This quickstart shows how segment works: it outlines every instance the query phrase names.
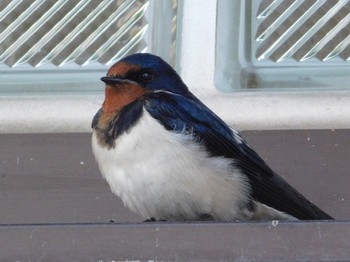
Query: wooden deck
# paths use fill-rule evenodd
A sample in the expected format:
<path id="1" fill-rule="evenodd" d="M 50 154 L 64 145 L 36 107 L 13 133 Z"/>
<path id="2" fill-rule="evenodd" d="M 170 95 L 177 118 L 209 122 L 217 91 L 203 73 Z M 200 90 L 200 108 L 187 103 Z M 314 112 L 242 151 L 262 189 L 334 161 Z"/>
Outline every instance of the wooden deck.
<path id="1" fill-rule="evenodd" d="M 65 261 L 182 260 L 291 261 L 301 260 L 314 261 L 350 261 L 350 203 L 350 139 L 350 130 L 300 130 L 298 131 L 274 131 L 242 132 L 246 139 L 276 172 L 280 174 L 308 198 L 338 220 L 334 222 L 318 222 L 274 223 L 270 222 L 250 223 L 141 223 L 143 219 L 124 208 L 120 200 L 111 193 L 108 185 L 101 177 L 91 152 L 90 141 L 90 134 L 83 133 L 73 134 L 0 134 L 0 261 Z"/>

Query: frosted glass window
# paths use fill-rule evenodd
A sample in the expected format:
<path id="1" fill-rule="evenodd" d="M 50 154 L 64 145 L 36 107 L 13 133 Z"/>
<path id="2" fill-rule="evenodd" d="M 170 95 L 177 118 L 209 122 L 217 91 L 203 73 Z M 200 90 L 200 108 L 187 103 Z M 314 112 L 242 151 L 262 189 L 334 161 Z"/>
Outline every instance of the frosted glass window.
<path id="1" fill-rule="evenodd" d="M 57 92 L 72 91 L 81 92 L 98 90 L 99 78 L 104 74 L 109 66 L 125 55 L 137 52 L 151 52 L 163 56 L 169 63 L 174 64 L 176 37 L 177 0 L 171 0 L 158 1 L 152 0 L 106 0 L 102 1 L 86 0 L 75 1 L 57 0 L 1 0 L 0 8 L 0 93 Z"/>
<path id="2" fill-rule="evenodd" d="M 339 89 L 350 88 L 350 0 L 344 0 L 253 0 L 243 0 L 239 1 L 219 0 L 218 5 L 216 65 L 217 63 L 216 79 L 217 85 L 225 91 L 255 89 L 265 89 L 282 90 L 299 88 L 303 89 L 326 88 Z"/>

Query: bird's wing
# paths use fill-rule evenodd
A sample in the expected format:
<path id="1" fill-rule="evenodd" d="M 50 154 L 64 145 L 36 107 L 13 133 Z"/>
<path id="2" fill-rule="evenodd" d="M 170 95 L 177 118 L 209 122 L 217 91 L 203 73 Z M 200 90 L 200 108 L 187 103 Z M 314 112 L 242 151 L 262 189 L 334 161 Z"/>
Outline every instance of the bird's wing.
<path id="1" fill-rule="evenodd" d="M 241 169 L 248 178 L 252 187 L 252 196 L 255 200 L 300 219 L 331 219 L 331 217 L 315 206 L 293 188 L 278 175 L 272 171 L 253 149 L 249 146 L 239 134 L 230 127 L 202 103 L 192 94 L 186 97 L 168 92 L 156 92 L 147 96 L 145 100 L 145 109 L 167 129 L 176 132 L 187 132 L 193 134 L 207 149 L 210 154 L 214 156 L 221 156 L 234 159 L 234 163 Z"/>

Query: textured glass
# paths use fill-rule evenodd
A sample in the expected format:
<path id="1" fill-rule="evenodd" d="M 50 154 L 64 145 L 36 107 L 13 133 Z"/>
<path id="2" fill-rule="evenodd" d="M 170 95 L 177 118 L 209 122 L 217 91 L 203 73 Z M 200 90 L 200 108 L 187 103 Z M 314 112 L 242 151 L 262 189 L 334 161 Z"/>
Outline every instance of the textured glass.
<path id="1" fill-rule="evenodd" d="M 289 60 L 294 60 L 300 62 L 307 62 L 313 60 L 318 60 L 324 62 L 332 60 L 341 63 L 350 59 L 350 1 L 346 0 L 331 0 L 326 1 L 314 0 L 301 1 L 289 0 L 276 1 L 272 0 L 263 0 L 259 3 L 257 12 L 252 21 L 257 26 L 254 39 L 255 57 L 258 61 L 270 60 L 278 62 Z"/>
<path id="2" fill-rule="evenodd" d="M 244 0 L 238 1 L 234 4 L 227 0 L 218 0 L 218 48 L 223 46 L 227 49 L 218 49 L 216 81 L 223 90 L 241 89 L 272 88 L 280 89 L 291 88 L 350 88 L 350 27 L 350 0 Z M 227 9 L 231 9 L 231 16 L 236 18 L 223 18 L 224 13 L 228 13 Z M 232 42 L 231 47 L 225 44 L 225 40 Z M 231 62 L 224 61 L 231 57 Z"/>
<path id="3" fill-rule="evenodd" d="M 101 76 L 101 72 L 105 72 L 107 67 L 126 55 L 137 52 L 151 52 L 161 55 L 171 63 L 174 63 L 176 30 L 177 1 L 173 0 L 156 1 L 151 0 L 29 0 L 0 0 L 0 68 L 1 78 L 0 91 L 10 92 L 23 91 L 45 91 L 44 85 L 50 82 L 54 87 L 45 86 L 48 91 L 69 91 L 69 89 L 81 91 L 95 89 L 92 85 L 79 87 L 79 80 L 83 82 L 94 77 Z M 25 79 L 30 83 L 27 87 L 22 86 L 21 80 L 13 83 L 19 77 Z M 37 78 L 38 86 L 31 84 Z M 60 87 L 58 86 L 60 81 L 65 83 Z M 69 81 L 73 75 L 75 81 Z M 162 38 L 163 43 L 157 39 Z M 162 20 L 162 16 L 167 18 Z"/>

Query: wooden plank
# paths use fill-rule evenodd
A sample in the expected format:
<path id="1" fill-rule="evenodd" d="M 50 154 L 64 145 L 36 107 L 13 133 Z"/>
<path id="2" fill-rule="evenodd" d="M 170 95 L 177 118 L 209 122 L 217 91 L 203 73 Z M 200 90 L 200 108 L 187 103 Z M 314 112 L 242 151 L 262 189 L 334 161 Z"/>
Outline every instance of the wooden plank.
<path id="1" fill-rule="evenodd" d="M 278 173 L 320 207 L 339 220 L 336 222 L 305 222 L 272 224 L 272 222 L 250 223 L 135 223 L 144 220 L 125 208 L 120 200 L 111 193 L 107 184 L 101 177 L 91 152 L 90 143 L 91 134 L 0 134 L 0 261 L 83 261 L 158 260 L 291 261 L 299 260 L 316 261 L 350 261 L 350 222 L 340 220 L 350 220 L 349 189 L 350 151 L 350 130 L 299 130 L 297 131 L 266 131 L 242 132 L 245 138 L 269 164 Z M 118 223 L 108 223 L 111 219 Z"/>
<path id="2" fill-rule="evenodd" d="M 282 223 L 261 222 L 261 223 L 156 223 L 130 224 L 98 224 L 44 225 L 0 226 L 0 261 L 96 261 L 100 262 L 123 261 L 245 261 L 350 261 L 350 222 L 310 222 Z"/>
<path id="3" fill-rule="evenodd" d="M 101 177 L 91 152 L 90 139 L 91 135 L 86 133 L 80 134 L 18 134 L 0 135 L 0 210 L 7 210 L 0 213 L 0 224 L 73 223 L 104 223 L 112 219 L 118 222 L 139 222 L 143 219 L 126 209 L 120 200 L 112 194 L 107 184 Z M 350 177 L 348 173 L 350 169 L 350 145 L 349 141 L 350 130 L 301 130 L 297 131 L 278 131 L 242 132 L 245 138 L 269 164 L 272 168 L 307 197 L 336 218 L 342 220 L 350 218 L 350 192 L 348 188 L 350 184 Z"/>

